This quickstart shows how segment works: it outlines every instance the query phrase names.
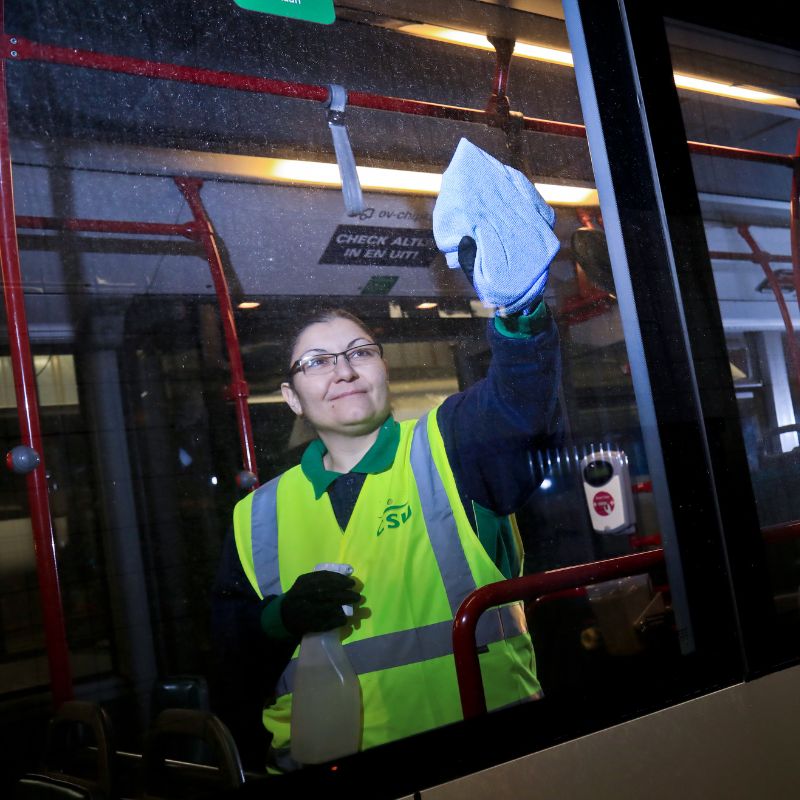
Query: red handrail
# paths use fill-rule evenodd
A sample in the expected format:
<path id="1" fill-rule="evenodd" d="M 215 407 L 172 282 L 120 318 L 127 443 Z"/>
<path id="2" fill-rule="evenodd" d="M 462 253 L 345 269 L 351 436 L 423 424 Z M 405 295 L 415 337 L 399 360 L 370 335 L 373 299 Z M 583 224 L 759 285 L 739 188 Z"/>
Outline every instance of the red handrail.
<path id="1" fill-rule="evenodd" d="M 545 601 L 582 596 L 586 594 L 586 587 L 594 583 L 646 572 L 664 562 L 664 548 L 656 548 L 645 552 L 538 573 L 487 585 L 472 592 L 462 603 L 457 612 L 453 625 L 453 649 L 463 714 L 465 719 L 487 713 L 486 704 L 475 637 L 478 622 L 482 614 L 490 608 L 515 601 L 526 600 L 535 608 Z M 762 528 L 762 537 L 769 543 L 800 539 L 800 520 Z"/>
<path id="2" fill-rule="evenodd" d="M 187 201 L 194 219 L 193 231 L 203 245 L 211 272 L 217 295 L 232 378 L 228 391 L 228 398 L 235 402 L 243 460 L 245 470 L 257 478 L 257 468 L 251 422 L 247 400 L 249 393 L 249 388 L 245 377 L 231 299 L 213 227 L 199 194 L 203 181 L 197 178 L 175 177 L 175 182 Z M 255 488 L 257 482 L 250 487 Z"/>
<path id="3" fill-rule="evenodd" d="M 761 250 L 747 225 L 742 224 L 737 226 L 737 231 L 752 250 L 752 259 L 761 266 L 774 296 L 783 320 L 787 335 L 787 343 L 791 367 L 792 377 L 796 384 L 800 387 L 800 349 L 798 345 L 792 320 L 787 304 L 770 263 L 772 259 L 771 255 Z M 800 295 L 800 269 L 794 268 L 793 275 L 796 290 Z"/>
<path id="4" fill-rule="evenodd" d="M 0 58 L 21 61 L 26 60 L 80 67 L 150 78 L 161 79 L 320 102 L 328 98 L 328 87 L 265 78 L 246 74 L 198 68 L 39 43 L 24 38 L 3 34 L 0 38 Z M 491 124 L 497 120 L 494 112 L 351 90 L 348 94 L 348 106 L 468 122 Z M 794 168 L 798 157 L 794 155 L 744 149 L 689 141 L 690 151 L 700 154 L 767 163 Z M 525 130 L 579 138 L 587 137 L 584 125 L 524 117 Z"/>
<path id="5" fill-rule="evenodd" d="M 16 217 L 17 227 L 27 229 L 95 232 L 120 234 L 124 233 L 169 236 L 180 236 L 199 242 L 203 246 L 216 291 L 231 372 L 231 381 L 227 393 L 228 398 L 235 403 L 237 424 L 242 452 L 243 469 L 257 477 L 257 467 L 250 415 L 247 403 L 249 388 L 245 378 L 238 337 L 229 290 L 213 228 L 200 196 L 203 181 L 199 179 L 176 177 L 174 181 L 186 199 L 193 217 L 192 221 L 174 224 L 149 222 L 71 218 L 55 218 L 21 215 Z"/>
<path id="6" fill-rule="evenodd" d="M 664 562 L 664 550 L 660 548 L 645 552 L 539 573 L 490 584 L 475 590 L 463 601 L 456 614 L 453 626 L 453 650 L 464 719 L 486 714 L 487 710 L 475 637 L 477 625 L 481 615 L 490 608 L 515 601 L 530 600 L 543 595 L 645 572 Z"/>
<path id="7" fill-rule="evenodd" d="M 81 232 L 94 232 L 124 234 L 138 234 L 172 236 L 181 236 L 192 239 L 198 239 L 193 222 L 179 224 L 70 218 L 58 218 L 18 215 L 16 219 L 17 228 Z"/>
<path id="8" fill-rule="evenodd" d="M 775 543 L 785 541 L 800 539 L 800 521 L 789 522 L 765 527 L 761 530 L 764 540 L 768 543 Z"/>
<path id="9" fill-rule="evenodd" d="M 713 260 L 745 261 L 749 261 L 761 264 L 761 256 L 753 253 L 728 251 L 709 251 L 709 257 Z M 769 262 L 780 263 L 793 263 L 792 255 L 785 255 L 769 253 L 765 251 L 761 251 L 763 255 L 767 258 Z"/>
<path id="10" fill-rule="evenodd" d="M 45 463 L 43 451 L 35 374 L 32 361 L 20 266 L 15 217 L 9 135 L 6 72 L 6 60 L 0 60 L 0 266 L 9 335 L 9 348 L 14 378 L 17 410 L 22 442 L 36 451 L 40 459 L 39 464 L 26 478 L 50 677 L 53 699 L 57 706 L 73 697 L 71 671 L 55 552 L 53 524 L 49 505 Z"/>

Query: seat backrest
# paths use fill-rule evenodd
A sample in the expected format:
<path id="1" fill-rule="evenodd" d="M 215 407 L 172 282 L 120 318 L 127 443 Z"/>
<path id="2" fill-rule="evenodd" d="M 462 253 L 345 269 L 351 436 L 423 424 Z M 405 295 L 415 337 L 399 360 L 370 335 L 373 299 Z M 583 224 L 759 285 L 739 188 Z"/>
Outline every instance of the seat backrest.
<path id="1" fill-rule="evenodd" d="M 83 701 L 67 701 L 61 705 L 49 722 L 41 770 L 44 775 L 85 786 L 99 796 L 111 797 L 113 793 L 113 761 L 115 749 L 111 721 L 106 711 L 98 703 Z"/>
<path id="2" fill-rule="evenodd" d="M 208 684 L 205 676 L 197 675 L 179 674 L 160 679 L 155 684 L 152 697 L 153 717 L 167 709 L 196 709 L 204 711 L 210 711 Z M 175 746 L 171 753 L 173 758 L 189 762 L 207 763 L 211 756 L 207 744 L 200 740 L 186 737 L 183 743 Z"/>
<path id="3" fill-rule="evenodd" d="M 212 796 L 216 793 L 238 788 L 244 783 L 244 774 L 237 747 L 230 732 L 217 716 L 209 712 L 195 709 L 167 709 L 159 714 L 146 737 L 143 755 L 143 800 L 158 800 L 162 798 Z M 204 742 L 214 755 L 214 765 L 191 764 L 171 758 L 171 751 L 177 748 L 179 752 L 185 752 L 184 745 L 187 739 Z"/>
<path id="4" fill-rule="evenodd" d="M 21 777 L 14 787 L 13 800 L 97 800 L 99 796 L 91 788 L 65 780 L 42 774 L 31 773 Z"/>
<path id="5" fill-rule="evenodd" d="M 153 702 L 154 712 L 157 714 L 166 709 L 179 708 L 187 708 L 198 709 L 206 711 L 210 710 L 209 703 L 209 692 L 206 677 L 199 675 L 178 674 L 169 676 L 156 682 L 153 693 Z"/>

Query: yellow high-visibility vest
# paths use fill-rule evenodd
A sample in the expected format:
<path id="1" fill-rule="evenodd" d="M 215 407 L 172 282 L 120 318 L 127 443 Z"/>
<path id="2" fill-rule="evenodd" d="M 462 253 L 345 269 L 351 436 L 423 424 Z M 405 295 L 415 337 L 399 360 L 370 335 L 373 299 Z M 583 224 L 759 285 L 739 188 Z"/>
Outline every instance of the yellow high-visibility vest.
<path id="1" fill-rule="evenodd" d="M 394 462 L 388 470 L 367 476 L 344 533 L 339 526 L 326 491 L 317 501 L 312 485 L 298 465 L 239 501 L 234 511 L 235 540 L 244 571 L 260 598 L 287 592 L 298 576 L 311 571 L 320 562 L 350 563 L 362 584 L 364 601 L 352 624 L 342 629 L 343 645 L 361 683 L 364 712 L 362 750 L 462 719 L 452 648 L 452 622 L 460 603 L 474 588 L 505 579 L 479 542 L 463 507 L 433 410 L 420 420 L 400 422 L 400 439 Z M 490 710 L 535 698 L 540 693 L 534 654 L 521 602 L 485 612 L 479 623 L 477 637 L 487 705 Z M 299 647 L 278 683 L 276 701 L 263 710 L 264 725 L 273 735 L 272 748 L 288 753 L 293 679 Z"/>

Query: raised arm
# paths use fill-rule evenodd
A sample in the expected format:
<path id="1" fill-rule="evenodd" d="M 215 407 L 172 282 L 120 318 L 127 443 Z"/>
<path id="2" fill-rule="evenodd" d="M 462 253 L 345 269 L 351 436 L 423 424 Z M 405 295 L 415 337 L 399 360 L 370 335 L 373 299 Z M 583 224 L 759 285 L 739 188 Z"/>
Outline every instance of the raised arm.
<path id="1" fill-rule="evenodd" d="M 519 334 L 513 337 L 497 329 L 506 327 L 503 321 L 489 320 L 486 333 L 493 353 L 487 377 L 468 388 L 448 398 L 438 410 L 438 422 L 462 498 L 466 507 L 473 501 L 498 514 L 512 513 L 523 505 L 543 480 L 534 451 L 555 445 L 559 432 L 558 386 L 560 374 L 560 357 L 557 330 L 545 308 L 545 317 L 530 335 Z"/>
<path id="2" fill-rule="evenodd" d="M 504 165 L 463 139 L 444 175 L 433 217 L 434 236 L 450 267 L 463 269 L 483 303 L 497 310 L 486 331 L 493 356 L 487 377 L 468 389 L 447 399 L 438 411 L 438 422 L 467 513 L 472 517 L 472 501 L 498 514 L 508 514 L 520 508 L 543 479 L 534 456 L 535 450 L 552 445 L 558 430 L 558 387 L 560 376 L 560 358 L 557 331 L 543 299 L 550 263 L 559 249 L 559 242 L 552 230 L 556 216 L 524 174 Z"/>

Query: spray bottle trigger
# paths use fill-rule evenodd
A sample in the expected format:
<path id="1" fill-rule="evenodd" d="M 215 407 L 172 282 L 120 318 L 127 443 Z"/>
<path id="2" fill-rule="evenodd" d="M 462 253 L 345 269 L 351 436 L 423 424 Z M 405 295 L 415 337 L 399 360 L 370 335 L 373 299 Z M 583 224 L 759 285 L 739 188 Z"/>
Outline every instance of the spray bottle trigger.
<path id="1" fill-rule="evenodd" d="M 324 562 L 316 565 L 313 571 L 319 571 L 324 570 L 333 572 L 348 576 L 352 575 L 354 570 L 352 566 L 348 564 L 329 562 Z M 347 617 L 352 617 L 354 613 L 353 605 L 342 605 L 342 610 Z"/>

